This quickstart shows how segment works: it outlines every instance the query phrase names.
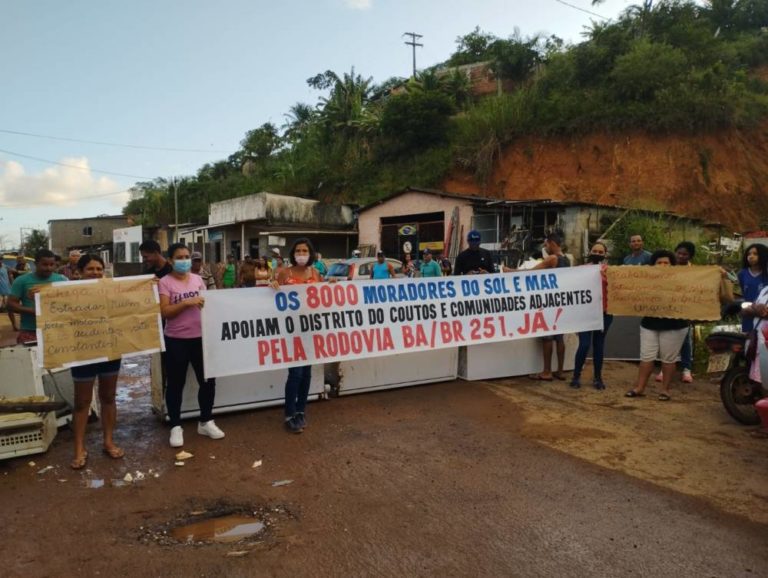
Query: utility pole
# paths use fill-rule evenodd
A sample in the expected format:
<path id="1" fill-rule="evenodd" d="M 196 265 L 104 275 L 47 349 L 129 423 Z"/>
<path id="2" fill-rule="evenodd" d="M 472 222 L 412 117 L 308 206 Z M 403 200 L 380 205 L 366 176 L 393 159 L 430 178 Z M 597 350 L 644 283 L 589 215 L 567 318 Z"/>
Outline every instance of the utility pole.
<path id="1" fill-rule="evenodd" d="M 174 191 L 174 218 L 175 222 L 174 235 L 174 243 L 178 242 L 179 236 L 178 225 L 179 227 L 178 218 L 178 188 L 175 176 L 172 179 L 172 184 Z"/>
<path id="2" fill-rule="evenodd" d="M 423 47 L 424 45 L 415 41 L 419 38 L 423 38 L 423 35 L 418 34 L 413 32 L 407 32 L 402 35 L 405 36 L 409 36 L 411 40 L 404 43 L 407 45 L 412 46 L 413 62 L 413 77 L 417 76 L 416 75 L 416 47 Z"/>

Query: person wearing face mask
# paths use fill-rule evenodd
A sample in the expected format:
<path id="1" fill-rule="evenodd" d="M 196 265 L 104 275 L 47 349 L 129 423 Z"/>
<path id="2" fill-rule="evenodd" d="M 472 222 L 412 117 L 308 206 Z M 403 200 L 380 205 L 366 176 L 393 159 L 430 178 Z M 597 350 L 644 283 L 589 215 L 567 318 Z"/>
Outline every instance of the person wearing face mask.
<path id="1" fill-rule="evenodd" d="M 579 343 L 575 358 L 575 364 L 570 387 L 577 389 L 581 387 L 580 379 L 590 346 L 592 345 L 594 370 L 593 381 L 593 387 L 598 390 L 604 390 L 605 386 L 602 377 L 605 338 L 614 316 L 607 314 L 607 284 L 605 259 L 607 254 L 607 247 L 602 241 L 597 241 L 591 249 L 585 265 L 590 266 L 598 265 L 601 269 L 603 304 L 603 314 L 604 326 L 602 330 L 586 331 L 578 333 Z"/>
<path id="2" fill-rule="evenodd" d="M 301 433 L 306 426 L 306 404 L 309 392 L 311 380 L 311 365 L 288 368 L 288 376 L 285 386 L 285 396 L 284 423 L 287 430 L 293 433 Z M 316 257 L 316 253 L 310 239 L 302 238 L 295 241 L 289 253 L 290 265 L 280 269 L 272 283 L 273 289 L 278 289 L 283 285 L 292 285 L 322 282 L 319 272 L 313 265 Z"/>
<path id="3" fill-rule="evenodd" d="M 199 434 L 215 439 L 224 438 L 224 432 L 216 426 L 212 418 L 215 395 L 215 379 L 204 379 L 202 342 L 201 311 L 204 301 L 205 284 L 200 276 L 190 272 L 192 264 L 189 250 L 185 245 L 178 243 L 170 247 L 168 253 L 173 272 L 159 281 L 160 304 L 162 317 L 166 320 L 165 333 L 166 354 L 164 362 L 167 376 L 166 405 L 171 426 L 170 447 L 181 447 L 184 443 L 181 422 L 181 407 L 188 366 L 192 365 L 199 386 L 198 397 L 200 416 L 197 430 Z"/>

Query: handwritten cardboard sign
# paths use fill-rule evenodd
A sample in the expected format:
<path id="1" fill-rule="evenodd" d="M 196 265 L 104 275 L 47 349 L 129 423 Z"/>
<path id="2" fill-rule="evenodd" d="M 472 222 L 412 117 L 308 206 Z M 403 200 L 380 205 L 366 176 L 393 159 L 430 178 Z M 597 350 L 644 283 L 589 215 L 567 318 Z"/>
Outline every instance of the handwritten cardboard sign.
<path id="1" fill-rule="evenodd" d="M 160 351 L 164 349 L 158 293 L 152 276 L 142 276 L 55 283 L 43 286 L 36 296 L 37 334 L 40 364 L 46 368 L 74 366 Z"/>
<path id="2" fill-rule="evenodd" d="M 721 280 L 721 273 L 719 267 L 709 266 L 685 266 L 676 267 L 654 266 L 620 266 L 607 268 L 608 292 L 608 313 L 623 316 L 672 318 L 692 320 L 717 320 L 721 318 L 719 297 Z"/>

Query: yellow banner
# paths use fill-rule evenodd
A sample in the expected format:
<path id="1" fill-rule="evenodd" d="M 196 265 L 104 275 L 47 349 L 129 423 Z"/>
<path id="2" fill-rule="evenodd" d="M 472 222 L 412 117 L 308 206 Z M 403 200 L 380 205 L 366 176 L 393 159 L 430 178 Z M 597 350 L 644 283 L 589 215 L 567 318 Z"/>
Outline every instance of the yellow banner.
<path id="1" fill-rule="evenodd" d="M 721 319 L 720 300 L 721 270 L 714 266 L 618 266 L 607 268 L 608 293 L 607 297 L 608 313 L 623 316 L 672 318 L 692 320 L 712 321 Z"/>
<path id="2" fill-rule="evenodd" d="M 120 359 L 123 355 L 155 352 L 163 349 L 163 342 L 158 293 L 152 276 L 133 277 L 67 282 L 44 285 L 36 296 L 37 334 L 41 365 L 46 368 L 79 365 L 101 361 Z"/>

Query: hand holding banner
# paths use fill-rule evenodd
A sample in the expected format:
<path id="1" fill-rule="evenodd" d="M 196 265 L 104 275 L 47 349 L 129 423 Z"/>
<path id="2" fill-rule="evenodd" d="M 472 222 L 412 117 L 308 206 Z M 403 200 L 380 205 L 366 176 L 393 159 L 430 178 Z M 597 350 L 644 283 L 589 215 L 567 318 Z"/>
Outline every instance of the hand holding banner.
<path id="1" fill-rule="evenodd" d="M 80 365 L 102 361 L 118 359 L 126 355 L 136 355 L 156 352 L 164 349 L 159 307 L 159 300 L 153 276 L 137 276 L 112 279 L 100 279 L 55 283 L 43 286 L 36 296 L 37 334 L 41 365 L 46 368 Z"/>
<path id="2" fill-rule="evenodd" d="M 607 268 L 608 294 L 608 314 L 624 316 L 672 318 L 692 320 L 712 321 L 721 319 L 719 296 L 721 281 L 721 269 L 715 266 L 666 267 L 660 266 L 617 266 Z"/>

